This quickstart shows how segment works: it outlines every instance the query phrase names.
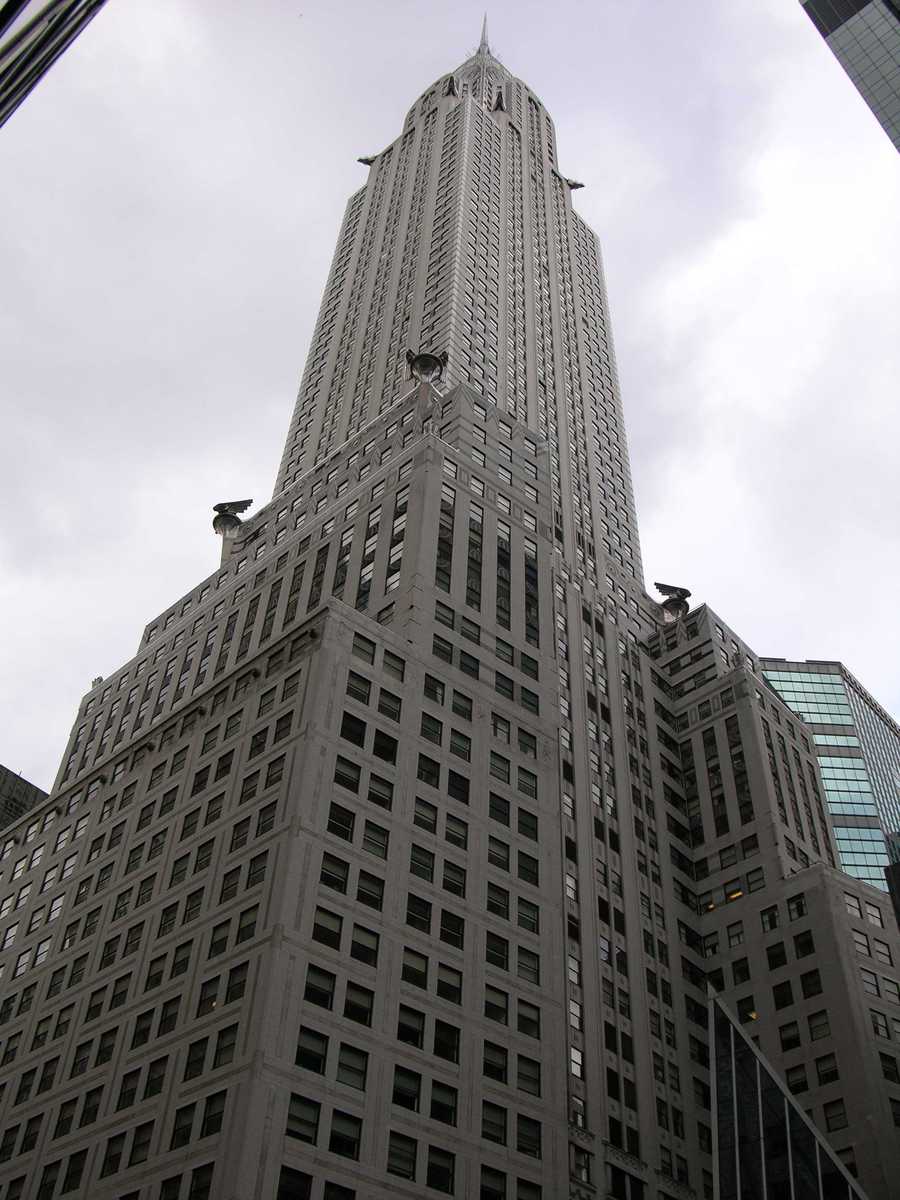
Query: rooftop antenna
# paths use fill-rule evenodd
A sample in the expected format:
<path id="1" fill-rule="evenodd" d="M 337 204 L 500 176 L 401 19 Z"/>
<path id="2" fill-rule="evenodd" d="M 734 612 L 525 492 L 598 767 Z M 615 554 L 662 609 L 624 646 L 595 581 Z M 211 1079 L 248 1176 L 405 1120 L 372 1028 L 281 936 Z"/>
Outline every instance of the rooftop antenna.
<path id="1" fill-rule="evenodd" d="M 485 54 L 490 53 L 490 50 L 488 42 L 488 36 L 487 13 L 484 14 L 480 44 L 478 50 L 478 54 Z"/>

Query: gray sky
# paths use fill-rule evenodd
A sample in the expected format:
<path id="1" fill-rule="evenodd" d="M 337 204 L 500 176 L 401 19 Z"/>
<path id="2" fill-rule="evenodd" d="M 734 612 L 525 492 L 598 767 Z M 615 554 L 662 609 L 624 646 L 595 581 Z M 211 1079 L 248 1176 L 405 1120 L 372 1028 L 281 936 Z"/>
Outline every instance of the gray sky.
<path id="1" fill-rule="evenodd" d="M 0 133 L 0 384 L 4 517 L 0 533 L 0 600 L 2 606 L 0 762 L 49 787 L 82 693 L 134 654 L 144 624 L 218 565 L 210 505 L 233 495 L 268 500 L 343 208 L 366 174 L 354 160 L 393 141 L 412 100 L 477 45 L 482 9 L 467 0 L 292 0 L 112 0 Z M 795 0 L 588 0 L 498 0 L 490 9 L 491 42 L 498 56 L 542 97 L 556 123 L 562 170 L 587 185 L 574 202 L 603 241 L 648 581 L 682 583 L 715 608 L 762 654 L 843 659 L 886 708 L 900 709 L 896 459 L 900 433 L 900 158 Z"/>

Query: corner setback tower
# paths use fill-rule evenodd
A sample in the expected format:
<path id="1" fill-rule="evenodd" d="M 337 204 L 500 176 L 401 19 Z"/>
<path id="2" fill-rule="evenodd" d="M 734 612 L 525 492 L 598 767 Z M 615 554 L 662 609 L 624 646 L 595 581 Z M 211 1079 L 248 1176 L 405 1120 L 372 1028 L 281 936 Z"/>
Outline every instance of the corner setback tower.
<path id="1" fill-rule="evenodd" d="M 404 389 L 406 347 L 448 352 L 447 383 L 467 383 L 546 441 L 550 449 L 553 501 L 561 520 L 555 539 L 574 567 L 593 584 L 604 552 L 640 584 L 642 579 L 638 532 L 599 245 L 596 235 L 573 210 L 570 193 L 580 185 L 559 173 L 553 124 L 539 98 L 492 55 L 485 31 L 476 54 L 430 87 L 409 111 L 399 138 L 369 161 L 369 181 L 348 203 L 278 474 L 276 496 L 395 401 Z"/>

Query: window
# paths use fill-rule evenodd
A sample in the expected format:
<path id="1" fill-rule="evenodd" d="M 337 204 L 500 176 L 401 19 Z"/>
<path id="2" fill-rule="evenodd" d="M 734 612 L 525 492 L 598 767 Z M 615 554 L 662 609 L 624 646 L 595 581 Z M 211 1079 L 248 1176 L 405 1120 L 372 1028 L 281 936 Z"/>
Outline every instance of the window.
<path id="1" fill-rule="evenodd" d="M 312 1029 L 300 1026 L 295 1057 L 296 1065 L 320 1074 L 324 1074 L 328 1047 L 328 1037 Z"/>
<path id="2" fill-rule="evenodd" d="M 172 1138 L 169 1142 L 169 1150 L 177 1150 L 181 1146 L 185 1146 L 190 1142 L 193 1129 L 193 1118 L 197 1108 L 197 1104 L 185 1104 L 179 1109 L 175 1109 L 175 1118 L 172 1128 Z"/>
<path id="3" fill-rule="evenodd" d="M 487 1018 L 498 1022 L 504 1025 L 508 1024 L 508 1015 L 509 999 L 507 993 L 488 985 L 485 989 L 484 1014 Z"/>
<path id="4" fill-rule="evenodd" d="M 535 1096 L 541 1096 L 541 1062 L 520 1054 L 518 1058 L 517 1071 L 517 1085 L 519 1090 Z"/>
<path id="5" fill-rule="evenodd" d="M 382 859 L 388 859 L 389 830 L 368 820 L 365 822 L 362 843 L 363 849 Z"/>
<path id="6" fill-rule="evenodd" d="M 384 674 L 402 683 L 405 675 L 405 661 L 396 655 L 386 650 L 385 649 L 383 659 L 383 670 Z"/>
<path id="7" fill-rule="evenodd" d="M 393 783 L 373 773 L 370 775 L 367 799 L 372 803 L 390 811 L 393 799 Z"/>
<path id="8" fill-rule="evenodd" d="M 346 893 L 349 874 L 349 863 L 326 852 L 323 856 L 320 877 L 320 881 L 322 885 L 344 894 Z"/>
<path id="9" fill-rule="evenodd" d="M 480 1181 L 480 1200 L 507 1200 L 507 1178 L 505 1173 L 482 1165 Z"/>
<path id="10" fill-rule="evenodd" d="M 440 745 L 442 741 L 443 731 L 443 725 L 441 721 L 427 713 L 423 713 L 421 717 L 420 733 L 422 737 L 436 744 Z"/>
<path id="11" fill-rule="evenodd" d="M 507 1145 L 507 1110 L 503 1107 L 487 1101 L 483 1101 L 482 1108 L 482 1125 L 481 1136 L 485 1139 L 501 1145 Z"/>
<path id="12" fill-rule="evenodd" d="M 456 1004 L 460 1004 L 462 997 L 462 972 L 443 963 L 439 963 L 436 990 L 438 996 Z"/>
<path id="13" fill-rule="evenodd" d="M 114 1173 L 120 1169 L 125 1147 L 126 1134 L 117 1134 L 107 1140 L 104 1156 L 99 1174 L 101 1178 Z"/>
<path id="14" fill-rule="evenodd" d="M 403 953 L 401 977 L 404 981 L 422 989 L 426 989 L 428 984 L 428 957 L 408 947 L 403 947 Z"/>
<path id="15" fill-rule="evenodd" d="M 446 815 L 445 830 L 445 838 L 447 842 L 461 849 L 466 849 L 468 842 L 468 827 L 466 822 L 450 814 Z"/>
<path id="16" fill-rule="evenodd" d="M 371 687 L 370 681 L 363 676 L 351 670 L 348 674 L 348 678 L 346 690 L 347 695 L 363 704 L 368 704 L 370 699 Z"/>
<path id="17" fill-rule="evenodd" d="M 770 932 L 774 930 L 778 927 L 779 916 L 777 906 L 772 906 L 760 912 L 761 923 L 763 932 Z"/>
<path id="18" fill-rule="evenodd" d="M 521 898 L 518 900 L 517 913 L 517 922 L 520 927 L 534 933 L 539 933 L 539 909 L 537 905 Z"/>
<path id="19" fill-rule="evenodd" d="M 347 1018 L 367 1026 L 371 1025 L 372 1015 L 374 1004 L 374 993 L 367 989 L 348 980 L 345 996 L 343 1015 Z"/>
<path id="20" fill-rule="evenodd" d="M 805 1065 L 800 1064 L 787 1068 L 785 1074 L 785 1080 L 789 1090 L 794 1094 L 808 1090 L 808 1084 Z"/>
<path id="21" fill-rule="evenodd" d="M 830 1036 L 830 1024 L 828 1014 L 826 1010 L 821 1010 L 817 1012 L 809 1014 L 807 1018 L 810 1040 L 818 1040 L 825 1037 Z"/>
<path id="22" fill-rule="evenodd" d="M 802 974 L 800 978 L 802 994 L 806 998 L 810 998 L 820 994 L 823 991 L 819 972 L 817 969 Z"/>
<path id="23" fill-rule="evenodd" d="M 312 939 L 336 949 L 340 948 L 343 919 L 340 915 L 318 906 L 314 913 L 314 921 L 312 931 Z"/>
<path id="24" fill-rule="evenodd" d="M 791 982 L 789 980 L 776 984 L 773 988 L 773 998 L 776 1009 L 781 1009 L 792 1004 L 793 1000 Z"/>
<path id="25" fill-rule="evenodd" d="M 880 990 L 877 976 L 874 972 L 861 968 L 860 975 L 863 987 L 863 991 L 870 995 L 879 996 Z"/>
<path id="26" fill-rule="evenodd" d="M 505 889 L 495 884 L 487 883 L 487 911 L 505 919 L 509 919 L 509 892 Z"/>
<path id="27" fill-rule="evenodd" d="M 361 772 L 360 766 L 338 755 L 335 766 L 334 779 L 335 783 L 355 793 L 359 791 Z"/>
<path id="28" fill-rule="evenodd" d="M 785 946 L 783 942 L 778 942 L 766 948 L 767 960 L 769 968 L 773 970 L 785 965 L 787 961 L 787 954 Z"/>
<path id="29" fill-rule="evenodd" d="M 875 1010 L 870 1010 L 870 1015 L 875 1036 L 887 1039 L 891 1038 L 888 1023 L 885 1015 Z"/>
<path id="30" fill-rule="evenodd" d="M 320 1103 L 292 1093 L 290 1099 L 288 1117 L 285 1131 L 285 1135 L 306 1143 L 315 1144 L 317 1139 L 320 1113 Z"/>
<path id="31" fill-rule="evenodd" d="M 447 1084 L 434 1080 L 432 1084 L 431 1094 L 430 1115 L 431 1119 L 453 1126 L 457 1124 L 457 1116 L 458 1098 L 457 1089 Z"/>
<path id="32" fill-rule="evenodd" d="M 362 1128 L 362 1121 L 356 1116 L 336 1109 L 333 1113 L 331 1130 L 328 1148 L 331 1152 L 354 1160 L 358 1159 Z"/>
<path id="33" fill-rule="evenodd" d="M 329 815 L 327 827 L 328 831 L 336 836 L 348 841 L 352 841 L 355 818 L 355 814 L 350 810 L 332 801 L 329 810 Z"/>
<path id="34" fill-rule="evenodd" d="M 539 883 L 539 867 L 537 858 L 523 851 L 519 851 L 517 860 L 518 870 L 518 878 L 522 881 L 537 887 Z"/>
<path id="35" fill-rule="evenodd" d="M 138 1125 L 134 1131 L 128 1165 L 132 1166 L 144 1162 L 149 1156 L 149 1150 L 155 1122 L 150 1121 Z"/>
<path id="36" fill-rule="evenodd" d="M 400 1042 L 422 1048 L 424 1043 L 424 1037 L 425 1019 L 424 1014 L 414 1009 L 401 1005 L 399 1010 L 397 1038 Z"/>
<path id="37" fill-rule="evenodd" d="M 416 1172 L 417 1142 L 411 1138 L 391 1131 L 389 1135 L 387 1166 L 387 1172 L 406 1179 L 415 1179 Z"/>
<path id="38" fill-rule="evenodd" d="M 446 910 L 441 910 L 440 929 L 440 936 L 441 940 L 459 949 L 464 949 L 465 922 L 463 918 Z"/>
<path id="39" fill-rule="evenodd" d="M 376 647 L 375 643 L 359 634 L 354 634 L 352 648 L 352 654 L 370 665 L 374 665 Z"/>
<path id="40" fill-rule="evenodd" d="M 393 1104 L 413 1112 L 419 1112 L 421 1096 L 421 1075 L 414 1071 L 395 1065 L 392 1099 Z"/>
<path id="41" fill-rule="evenodd" d="M 336 977 L 331 973 L 310 963 L 307 971 L 304 998 L 311 1003 L 330 1010 L 333 1004 Z"/>
<path id="42" fill-rule="evenodd" d="M 400 722 L 402 707 L 401 698 L 383 688 L 379 692 L 378 707 L 378 711 L 383 715 L 394 721 Z"/>
<path id="43" fill-rule="evenodd" d="M 518 1002 L 518 1016 L 517 1027 L 519 1032 L 534 1038 L 540 1038 L 540 1008 L 520 998 Z"/>
<path id="44" fill-rule="evenodd" d="M 396 763 L 398 744 L 397 739 L 376 728 L 373 740 L 372 752 L 375 756 L 392 765 Z"/>
<path id="45" fill-rule="evenodd" d="M 877 938 L 873 938 L 873 947 L 875 959 L 881 963 L 888 966 L 893 966 L 892 954 L 889 946 L 885 943 Z"/>
<path id="46" fill-rule="evenodd" d="M 356 899 L 361 903 L 380 911 L 383 903 L 384 881 L 378 877 L 361 870 L 358 877 L 357 892 Z"/>
<path id="47" fill-rule="evenodd" d="M 828 1054 L 815 1060 L 818 1081 L 820 1085 L 825 1085 L 839 1079 L 839 1073 L 835 1054 Z"/>
<path id="48" fill-rule="evenodd" d="M 370 966 L 377 966 L 379 942 L 379 935 L 374 931 L 354 923 L 350 951 L 351 957 Z"/>
<path id="49" fill-rule="evenodd" d="M 823 1113 L 825 1120 L 825 1124 L 827 1131 L 832 1132 L 845 1128 L 848 1124 L 844 1102 L 842 1098 L 823 1104 Z"/>
<path id="50" fill-rule="evenodd" d="M 781 1048 L 784 1051 L 790 1050 L 799 1046 L 801 1042 L 798 1023 L 795 1020 L 779 1027 L 779 1033 Z"/>
<path id="51" fill-rule="evenodd" d="M 466 887 L 466 869 L 450 861 L 445 861 L 443 869 L 443 880 L 442 885 L 444 890 L 461 897 L 465 897 Z"/>
<path id="52" fill-rule="evenodd" d="M 857 897 L 849 893 L 844 893 L 844 898 L 847 909 L 850 915 L 862 919 L 863 915 L 861 903 Z"/>
<path id="53" fill-rule="evenodd" d="M 542 1158 L 542 1148 L 541 1123 L 520 1113 L 517 1118 L 517 1138 L 516 1147 L 519 1152 L 538 1159 Z"/>
<path id="54" fill-rule="evenodd" d="M 800 893 L 787 899 L 788 916 L 791 921 L 799 919 L 806 915 L 807 907 L 804 893 Z"/>
<path id="55" fill-rule="evenodd" d="M 433 1053 L 437 1056 L 454 1063 L 458 1063 L 459 1059 L 460 1031 L 456 1026 L 440 1020 L 435 1020 L 433 1044 Z"/>
<path id="56" fill-rule="evenodd" d="M 339 1082 L 364 1092 L 366 1084 L 368 1061 L 368 1052 L 346 1043 L 341 1043 L 339 1053 L 336 1077 Z"/>
<path id="57" fill-rule="evenodd" d="M 419 754 L 418 761 L 417 778 L 428 785 L 436 788 L 440 786 L 440 765 L 435 761 L 422 754 Z"/>

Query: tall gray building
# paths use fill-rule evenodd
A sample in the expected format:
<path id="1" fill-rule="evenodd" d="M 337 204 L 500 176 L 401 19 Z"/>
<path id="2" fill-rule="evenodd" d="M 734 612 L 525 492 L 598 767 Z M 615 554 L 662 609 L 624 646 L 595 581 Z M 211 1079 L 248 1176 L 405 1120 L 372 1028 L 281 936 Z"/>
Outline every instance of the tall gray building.
<path id="1" fill-rule="evenodd" d="M 900 150 L 900 5 L 894 0 L 800 0 L 806 12 L 897 149 Z"/>
<path id="2" fill-rule="evenodd" d="M 842 663 L 833 661 L 790 662 L 783 659 L 768 658 L 761 660 L 765 678 L 787 705 L 809 725 L 818 756 L 828 807 L 833 823 L 841 869 L 879 888 L 887 889 L 885 872 L 891 860 L 890 835 L 900 830 L 900 728 Z"/>
<path id="3" fill-rule="evenodd" d="M 805 727 L 764 683 L 751 649 L 705 606 L 692 612 L 677 587 L 662 605 L 645 594 L 597 238 L 574 212 L 549 116 L 536 95 L 493 57 L 484 37 L 476 55 L 424 92 L 348 207 L 272 501 L 242 522 L 248 501 L 218 505 L 223 565 L 148 625 L 134 658 L 93 687 L 80 706 L 52 793 L 0 843 L 0 1086 L 0 1198 L 10 1200 L 88 1195 L 99 1200 L 386 1200 L 393 1198 L 716 1200 L 717 1117 L 712 1105 L 707 987 L 711 982 L 778 1071 L 811 1063 L 791 1084 L 824 1140 L 815 1162 L 846 1185 L 844 1200 L 888 1200 L 899 1172 L 900 943 L 885 896 L 840 872 L 816 754 Z"/>

